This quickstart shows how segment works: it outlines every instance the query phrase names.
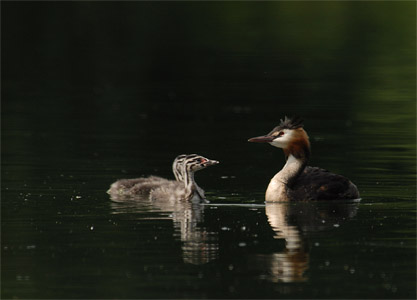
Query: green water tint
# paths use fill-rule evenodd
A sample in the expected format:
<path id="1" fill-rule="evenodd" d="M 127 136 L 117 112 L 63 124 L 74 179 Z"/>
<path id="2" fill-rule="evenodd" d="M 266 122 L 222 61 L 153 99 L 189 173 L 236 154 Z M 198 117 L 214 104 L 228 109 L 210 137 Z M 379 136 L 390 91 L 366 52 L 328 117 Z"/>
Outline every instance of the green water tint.
<path id="1" fill-rule="evenodd" d="M 119 298 L 416 298 L 416 243 L 415 2 L 349 2 L 179 3 L 142 2 L 106 3 L 72 2 L 61 3 L 3 2 L 2 7 L 2 43 L 1 298 Z M 302 115 L 312 146 L 311 164 L 347 177 L 359 187 L 361 202 L 264 203 L 264 194 L 270 180 L 285 163 L 282 151 L 267 145 L 251 145 L 246 139 L 269 132 L 286 115 Z M 147 199 L 113 201 L 105 192 L 116 179 L 154 175 L 172 179 L 171 163 L 180 153 L 197 153 L 220 161 L 220 165 L 196 173 L 196 181 L 206 192 L 209 204 L 151 202 Z"/>

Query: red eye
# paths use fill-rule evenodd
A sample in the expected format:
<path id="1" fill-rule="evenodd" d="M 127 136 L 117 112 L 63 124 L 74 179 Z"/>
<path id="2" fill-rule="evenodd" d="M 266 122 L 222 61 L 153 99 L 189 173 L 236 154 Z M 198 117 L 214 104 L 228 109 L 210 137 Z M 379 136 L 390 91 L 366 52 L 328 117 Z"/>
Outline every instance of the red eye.
<path id="1" fill-rule="evenodd" d="M 204 163 L 208 161 L 207 160 L 203 158 L 201 158 L 200 161 L 200 163 Z"/>
<path id="2" fill-rule="evenodd" d="M 284 135 L 284 132 L 282 130 L 280 133 L 279 131 L 278 137 L 280 137 Z"/>

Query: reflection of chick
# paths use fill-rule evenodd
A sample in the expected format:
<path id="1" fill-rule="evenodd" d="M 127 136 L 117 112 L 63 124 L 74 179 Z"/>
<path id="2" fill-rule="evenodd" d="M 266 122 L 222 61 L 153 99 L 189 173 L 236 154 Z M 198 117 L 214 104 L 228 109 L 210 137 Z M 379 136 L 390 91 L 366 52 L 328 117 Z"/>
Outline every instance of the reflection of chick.
<path id="1" fill-rule="evenodd" d="M 286 116 L 285 119 L 267 135 L 249 139 L 250 142 L 268 143 L 275 147 L 283 148 L 286 158 L 286 165 L 271 180 L 266 192 L 266 201 L 279 201 L 291 199 L 306 200 L 325 200 L 356 199 L 360 198 L 358 188 L 348 179 L 340 175 L 334 174 L 319 168 L 306 166 L 310 155 L 310 147 L 309 138 L 303 128 L 303 121 L 299 118 L 288 119 Z"/>
<path id="2" fill-rule="evenodd" d="M 195 183 L 193 173 L 208 166 L 216 164 L 219 162 L 195 155 L 181 155 L 176 158 L 173 164 L 173 173 L 178 181 L 171 181 L 160 177 L 152 176 L 144 178 L 120 180 L 112 184 L 109 193 L 112 201 L 113 213 L 151 212 L 144 215 L 144 219 L 172 219 L 174 227 L 174 238 L 181 241 L 182 255 L 184 262 L 198 265 L 206 263 L 218 257 L 218 236 L 217 232 L 210 232 L 206 228 L 201 226 L 204 220 L 204 206 L 200 201 L 204 196 L 204 191 Z M 190 202 L 187 192 L 191 192 L 192 197 Z M 152 212 L 157 212 L 153 216 Z M 195 199 L 199 201 L 192 201 Z"/>
<path id="3" fill-rule="evenodd" d="M 195 198 L 199 200 L 205 199 L 204 192 L 196 183 L 194 179 L 194 173 L 197 171 L 212 165 L 218 164 L 218 161 L 208 159 L 204 157 L 194 154 L 186 155 L 185 154 L 177 156 L 173 163 L 172 168 L 177 181 L 173 181 L 155 176 L 150 176 L 145 178 L 129 179 L 122 179 L 113 183 L 107 192 L 113 196 L 127 196 L 148 195 L 152 199 L 170 200 L 181 199 L 190 199 Z"/>

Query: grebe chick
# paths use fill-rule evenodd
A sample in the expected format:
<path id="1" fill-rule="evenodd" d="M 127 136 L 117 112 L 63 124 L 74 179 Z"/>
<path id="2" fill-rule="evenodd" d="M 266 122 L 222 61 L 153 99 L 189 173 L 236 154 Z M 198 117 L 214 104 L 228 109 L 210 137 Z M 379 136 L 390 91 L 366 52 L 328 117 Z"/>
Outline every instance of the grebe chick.
<path id="1" fill-rule="evenodd" d="M 172 170 L 177 181 L 168 180 L 164 178 L 153 176 L 131 179 L 122 179 L 113 183 L 107 193 L 117 196 L 136 196 L 140 195 L 145 196 L 149 195 L 150 199 L 190 199 L 192 198 L 201 200 L 205 199 L 204 191 L 198 186 L 194 179 L 194 173 L 209 166 L 218 164 L 219 162 L 215 160 L 211 160 L 196 154 L 191 154 L 189 155 L 183 154 L 176 157 L 172 165 Z"/>
<path id="2" fill-rule="evenodd" d="M 252 138 L 248 140 L 249 142 L 268 143 L 273 146 L 283 149 L 286 159 L 286 163 L 282 169 L 272 178 L 266 191 L 265 199 L 269 202 L 288 200 L 336 200 L 349 199 L 351 200 L 360 198 L 358 189 L 350 180 L 340 175 L 334 174 L 321 168 L 306 166 L 310 155 L 310 145 L 308 136 L 303 127 L 303 120 L 298 117 L 292 119 L 285 117 L 285 119 L 267 135 Z"/>

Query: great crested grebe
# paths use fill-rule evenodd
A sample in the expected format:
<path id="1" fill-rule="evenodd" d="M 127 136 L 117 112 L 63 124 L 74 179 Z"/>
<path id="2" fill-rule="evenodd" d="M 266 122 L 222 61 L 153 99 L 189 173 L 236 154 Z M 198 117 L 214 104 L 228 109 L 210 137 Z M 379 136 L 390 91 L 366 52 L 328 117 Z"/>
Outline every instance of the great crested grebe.
<path id="1" fill-rule="evenodd" d="M 266 191 L 265 200 L 269 202 L 288 200 L 329 200 L 356 199 L 360 198 L 358 188 L 348 179 L 340 175 L 334 174 L 321 168 L 306 166 L 310 155 L 310 145 L 308 136 L 303 127 L 303 121 L 300 117 L 290 118 L 285 117 L 278 126 L 274 128 L 271 132 L 264 136 L 255 137 L 248 140 L 249 142 L 268 143 L 273 146 L 283 149 L 286 159 L 286 163 L 282 169 L 272 178 Z"/>
<path id="2" fill-rule="evenodd" d="M 176 157 L 171 168 L 177 181 L 168 180 L 160 177 L 154 176 L 145 177 L 133 179 L 122 179 L 113 183 L 107 193 L 117 196 L 136 196 L 140 195 L 144 196 L 149 195 L 150 199 L 187 200 L 191 199 L 196 200 L 204 200 L 205 198 L 204 191 L 197 184 L 194 179 L 194 173 L 199 170 L 203 169 L 210 166 L 218 164 L 219 162 L 215 160 L 211 160 L 196 154 L 191 154 L 189 155 L 183 154 Z"/>

